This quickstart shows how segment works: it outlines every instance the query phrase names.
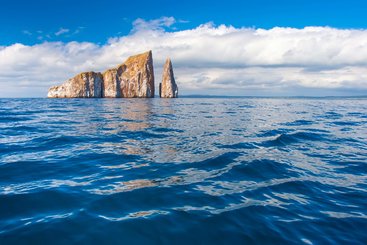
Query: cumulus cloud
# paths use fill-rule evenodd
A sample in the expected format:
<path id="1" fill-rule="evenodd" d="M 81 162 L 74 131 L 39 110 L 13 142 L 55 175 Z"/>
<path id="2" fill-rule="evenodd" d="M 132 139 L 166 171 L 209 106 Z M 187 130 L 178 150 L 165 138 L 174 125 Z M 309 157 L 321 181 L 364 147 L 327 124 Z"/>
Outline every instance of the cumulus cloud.
<path id="1" fill-rule="evenodd" d="M 162 66 L 166 57 L 171 57 L 177 81 L 180 87 L 180 92 L 193 93 L 247 95 L 312 95 L 333 94 L 329 91 L 366 93 L 367 89 L 367 30 L 345 29 L 338 29 L 327 27 L 306 27 L 301 29 L 276 27 L 271 29 L 237 28 L 223 25 L 216 26 L 211 23 L 204 24 L 192 29 L 177 31 L 165 29 L 173 26 L 177 21 L 172 17 L 163 17 L 156 20 L 148 20 L 138 19 L 134 21 L 132 32 L 128 35 L 109 39 L 106 44 L 101 45 L 85 42 L 46 42 L 31 46 L 16 44 L 0 48 L 0 89 L 5 92 L 1 96 L 11 96 L 15 94 L 22 96 L 45 96 L 49 86 L 61 83 L 68 78 L 82 71 L 94 70 L 102 71 L 124 61 L 128 56 L 148 50 L 153 50 L 153 54 L 157 84 L 161 77 Z"/>

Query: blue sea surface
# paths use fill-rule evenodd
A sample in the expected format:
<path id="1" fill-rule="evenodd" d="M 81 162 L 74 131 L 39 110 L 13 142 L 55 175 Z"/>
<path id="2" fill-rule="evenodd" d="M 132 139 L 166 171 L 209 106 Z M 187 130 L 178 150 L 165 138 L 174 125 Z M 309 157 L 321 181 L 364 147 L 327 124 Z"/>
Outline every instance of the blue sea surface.
<path id="1" fill-rule="evenodd" d="M 195 98 L 157 99 L 0 99 L 0 244 L 260 244 L 367 244 L 367 99 L 347 98 L 321 99 L 295 98 Z"/>

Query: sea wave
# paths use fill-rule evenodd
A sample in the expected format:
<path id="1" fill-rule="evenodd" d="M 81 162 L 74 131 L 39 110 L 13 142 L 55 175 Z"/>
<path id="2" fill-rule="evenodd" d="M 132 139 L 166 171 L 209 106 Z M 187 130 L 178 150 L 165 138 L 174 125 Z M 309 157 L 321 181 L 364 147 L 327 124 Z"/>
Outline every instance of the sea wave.
<path id="1" fill-rule="evenodd" d="M 367 172 L 367 117 L 367 101 L 362 99 L 347 100 L 269 99 L 201 99 L 185 98 L 176 100 L 142 99 L 120 100 L 110 99 L 91 100 L 0 99 L 0 244 L 48 243 L 57 244 L 114 244 L 118 243 L 147 244 L 186 244 L 190 243 L 237 244 L 351 243 L 362 244 L 367 240 L 363 227 L 367 226 Z"/>

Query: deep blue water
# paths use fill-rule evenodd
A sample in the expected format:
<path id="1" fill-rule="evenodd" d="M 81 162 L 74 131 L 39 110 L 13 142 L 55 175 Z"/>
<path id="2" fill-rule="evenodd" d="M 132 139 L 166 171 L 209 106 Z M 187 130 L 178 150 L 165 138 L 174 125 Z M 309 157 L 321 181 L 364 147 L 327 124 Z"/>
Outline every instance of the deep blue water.
<path id="1" fill-rule="evenodd" d="M 367 244 L 367 99 L 301 99 L 279 98 L 273 99 L 239 98 L 235 99 L 205 98 L 173 99 L 0 99 L 0 244 L 240 244 L 328 244 Z"/>

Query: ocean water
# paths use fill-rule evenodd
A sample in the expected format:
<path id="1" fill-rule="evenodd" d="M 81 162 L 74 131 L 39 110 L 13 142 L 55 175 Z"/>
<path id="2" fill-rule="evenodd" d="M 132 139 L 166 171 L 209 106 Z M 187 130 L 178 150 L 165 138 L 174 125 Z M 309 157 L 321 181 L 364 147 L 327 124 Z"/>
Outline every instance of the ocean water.
<path id="1" fill-rule="evenodd" d="M 367 244 L 367 99 L 343 98 L 330 99 L 284 98 L 196 98 L 156 99 L 0 99 L 0 244 L 249 244 Z"/>

